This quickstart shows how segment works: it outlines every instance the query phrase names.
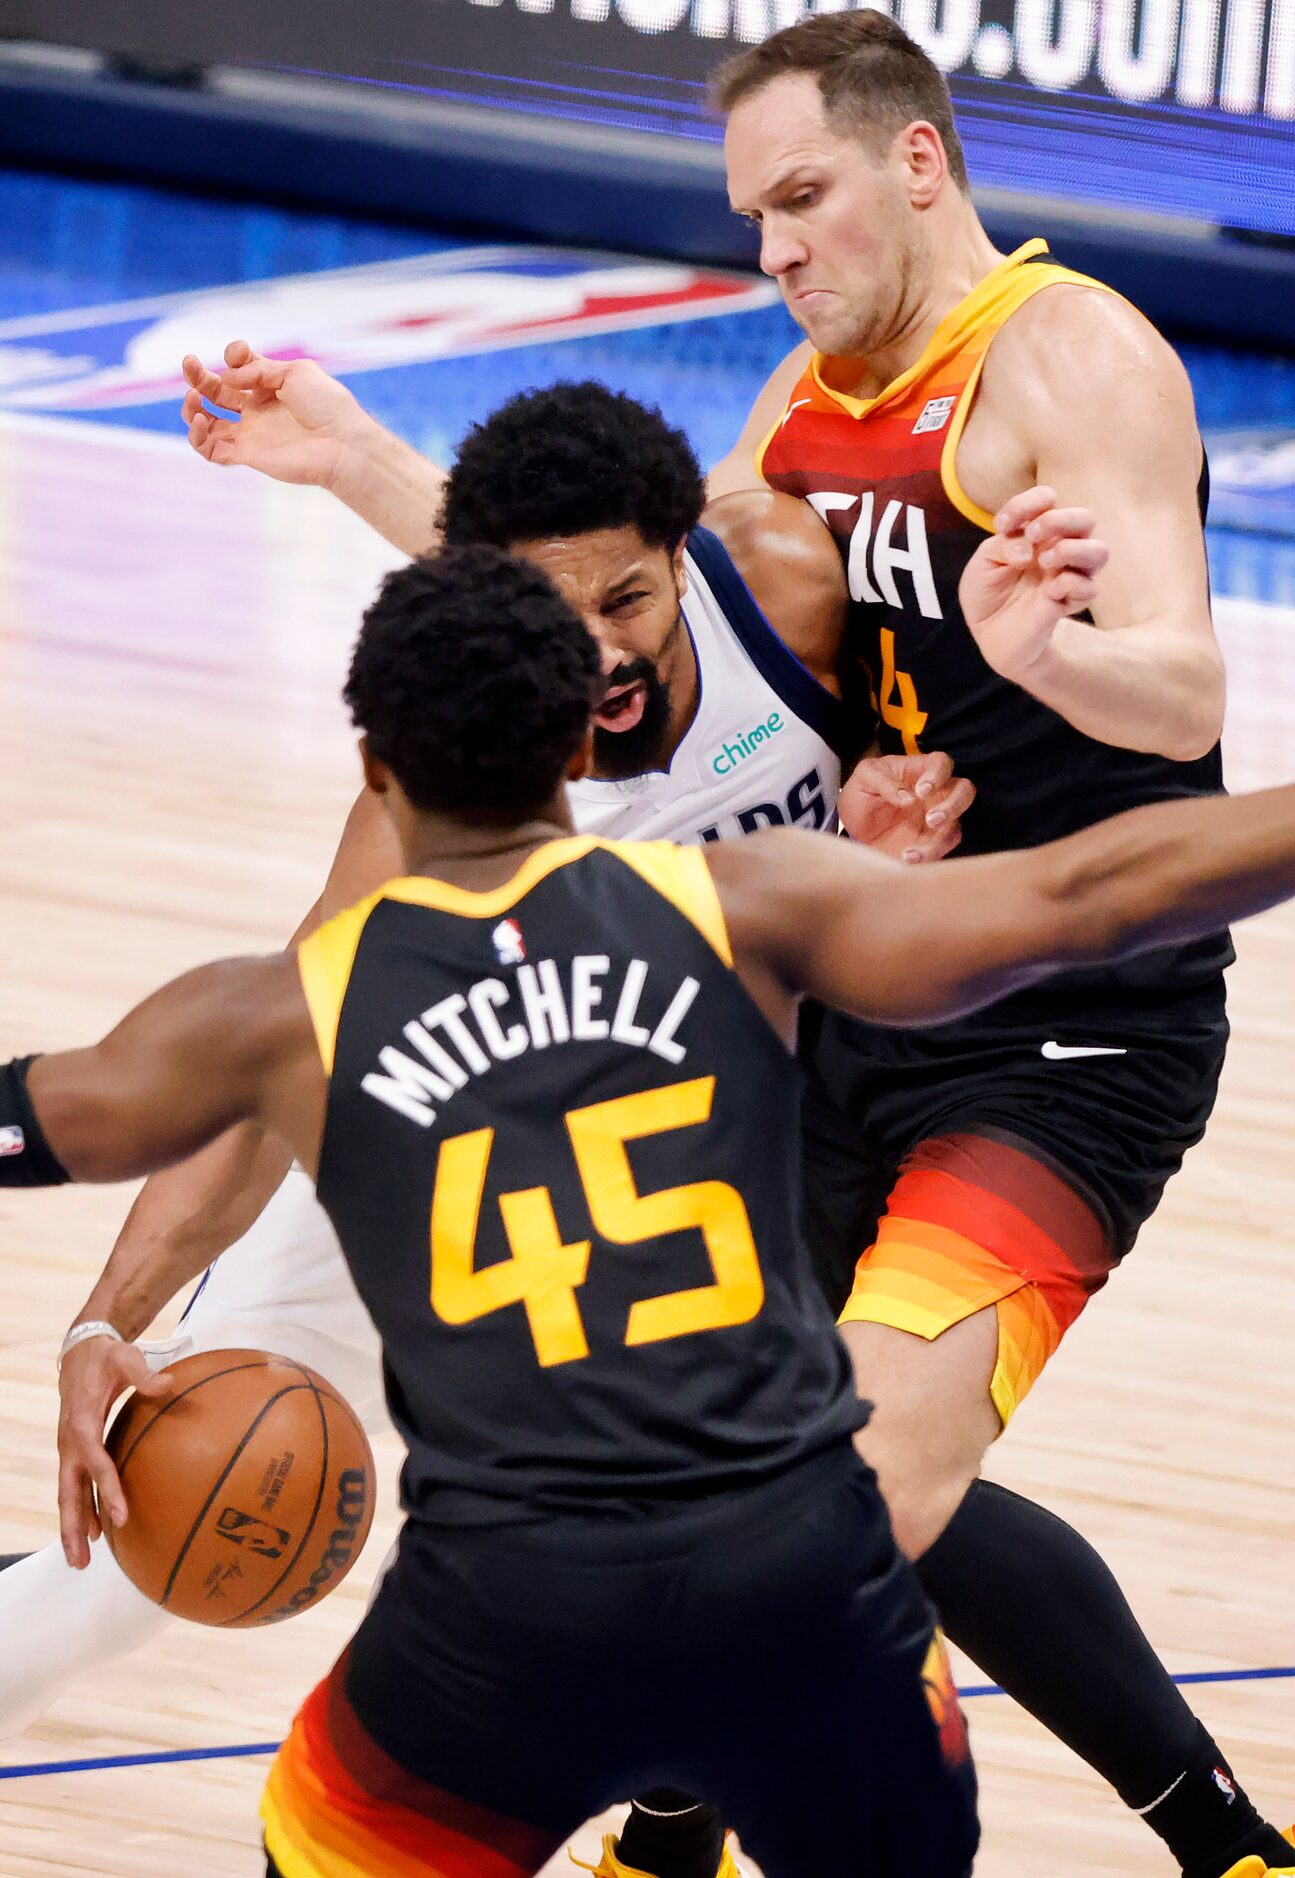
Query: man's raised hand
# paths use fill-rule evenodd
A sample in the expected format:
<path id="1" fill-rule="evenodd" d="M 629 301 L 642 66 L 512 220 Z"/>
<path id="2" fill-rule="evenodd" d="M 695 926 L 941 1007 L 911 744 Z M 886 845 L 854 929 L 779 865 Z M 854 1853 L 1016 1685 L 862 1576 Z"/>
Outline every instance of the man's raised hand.
<path id="1" fill-rule="evenodd" d="M 862 758 L 843 785 L 838 802 L 838 815 L 845 832 L 862 845 L 910 864 L 938 860 L 953 851 L 961 840 L 961 818 L 975 798 L 975 787 L 969 780 L 955 775 L 952 758 L 941 751 L 917 756 L 875 755 Z"/>
<path id="2" fill-rule="evenodd" d="M 130 1387 L 154 1399 L 168 1395 L 175 1384 L 169 1372 L 152 1372 L 138 1344 L 95 1337 L 76 1345 L 65 1357 L 60 1371 L 59 1460 L 58 1491 L 61 1541 L 68 1565 L 81 1570 L 90 1562 L 90 1543 L 101 1535 L 105 1518 L 117 1527 L 127 1520 L 126 1502 L 120 1479 L 104 1444 L 105 1424 L 114 1402 Z"/>
<path id="3" fill-rule="evenodd" d="M 1109 559 L 1107 545 L 1094 536 L 1095 519 L 1088 509 L 1059 506 L 1053 489 L 1037 486 L 1009 500 L 995 518 L 996 533 L 982 542 L 965 569 L 958 588 L 965 620 L 986 661 L 1000 676 L 1028 686 L 1026 673 L 1046 653 L 1058 622 L 1087 608 L 1097 593 L 1096 577 Z"/>
<path id="4" fill-rule="evenodd" d="M 223 371 L 212 370 L 194 355 L 186 355 L 182 368 L 189 387 L 181 407 L 191 447 L 207 460 L 222 466 L 243 465 L 288 483 L 332 485 L 344 456 L 374 424 L 347 388 L 310 360 L 273 360 L 254 353 L 245 340 L 235 340 L 225 348 Z M 234 416 L 212 414 L 205 405 L 215 405 Z"/>

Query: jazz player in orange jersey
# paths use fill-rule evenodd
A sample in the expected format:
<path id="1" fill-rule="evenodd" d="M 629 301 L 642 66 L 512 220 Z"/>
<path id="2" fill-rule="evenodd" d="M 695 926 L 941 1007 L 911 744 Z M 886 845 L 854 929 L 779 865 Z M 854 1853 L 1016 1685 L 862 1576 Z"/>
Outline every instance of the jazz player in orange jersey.
<path id="1" fill-rule="evenodd" d="M 345 695 L 363 735 L 364 772 L 392 816 L 403 871 L 284 955 L 205 966 L 153 994 L 96 1047 L 0 1065 L 0 1187 L 127 1178 L 179 1160 L 244 1118 L 283 1137 L 311 1171 L 383 1345 L 389 1405 L 407 1448 L 401 1545 L 349 1650 L 302 1710 L 272 1772 L 263 1809 L 271 1876 L 531 1874 L 579 1820 L 634 1782 L 684 1779 L 722 1803 L 772 1878 L 965 1878 L 976 1840 L 967 1744 L 925 1603 L 850 1438 L 867 1417 L 802 1243 L 795 1131 L 800 1082 L 788 1072 L 799 993 L 900 1026 L 950 1019 L 1065 966 L 1122 958 L 1295 895 L 1295 787 L 1244 798 L 1160 803 L 1035 850 L 913 869 L 789 828 L 693 849 L 575 835 L 563 782 L 586 771 L 600 659 L 587 629 L 538 570 L 491 548 L 454 549 L 390 575 L 364 622 Z M 141 1350 L 101 1336 L 101 1387 L 60 1425 L 63 1541 L 81 1554 L 95 1517 L 127 1517 L 102 1428 L 120 1389 L 151 1376 Z M 135 1299 L 145 1318 L 174 1292 L 184 1256 L 156 1241 L 134 1268 Z M 1030 614 L 1059 604 L 1025 583 L 1013 604 Z"/>
<path id="2" fill-rule="evenodd" d="M 1119 295 L 1050 261 L 1043 241 L 998 254 L 974 211 L 946 84 L 931 61 L 888 17 L 868 9 L 807 19 L 730 62 L 718 75 L 731 203 L 760 228 L 761 259 L 807 339 L 773 375 L 712 488 L 765 484 L 807 499 L 834 531 L 849 575 L 858 676 L 871 691 L 883 751 L 944 749 L 977 788 L 962 851 L 1012 850 L 1057 837 L 1140 802 L 1219 789 L 1224 676 L 1212 629 L 1202 528 L 1208 478 L 1186 373 L 1167 343 Z M 806 1152 L 811 1231 L 820 1259 L 837 1259 L 845 1336 L 876 1414 L 863 1439 L 904 1543 L 955 1640 L 1103 1775 L 1163 1839 L 1190 1878 L 1249 1878 L 1293 1867 L 1289 1845 L 1261 1821 L 1150 1651 L 1104 1564 L 1067 1526 L 978 1476 L 981 1460 L 1077 1315 L 1124 1255 L 1210 1113 L 1226 1041 L 1222 971 L 1233 956 L 1225 934 L 1112 970 L 1068 977 L 941 1031 L 903 1036 L 827 1013 L 814 1048 Z M 994 583 L 1032 553 L 1046 574 L 1070 504 L 1088 509 L 1110 554 L 1090 613 L 1019 628 L 988 604 Z M 977 548 L 998 535 L 973 608 L 958 582 Z"/>

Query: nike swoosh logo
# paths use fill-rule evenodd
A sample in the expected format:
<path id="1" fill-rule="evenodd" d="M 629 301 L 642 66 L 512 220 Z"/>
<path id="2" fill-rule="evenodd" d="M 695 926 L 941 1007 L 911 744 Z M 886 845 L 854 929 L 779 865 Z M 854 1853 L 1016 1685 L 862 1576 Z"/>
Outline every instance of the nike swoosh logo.
<path id="1" fill-rule="evenodd" d="M 785 427 L 796 410 L 812 404 L 812 399 L 806 398 L 792 403 L 784 413 L 779 426 L 780 430 Z"/>
<path id="2" fill-rule="evenodd" d="M 1041 1053 L 1047 1060 L 1062 1060 L 1076 1058 L 1127 1054 L 1127 1050 L 1122 1047 L 1090 1046 L 1067 1046 L 1050 1040 L 1041 1045 Z"/>

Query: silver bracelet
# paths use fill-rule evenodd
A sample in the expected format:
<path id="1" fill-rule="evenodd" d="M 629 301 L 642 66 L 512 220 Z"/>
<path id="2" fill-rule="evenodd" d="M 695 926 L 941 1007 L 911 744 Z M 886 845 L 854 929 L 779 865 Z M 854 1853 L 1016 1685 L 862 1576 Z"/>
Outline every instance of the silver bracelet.
<path id="1" fill-rule="evenodd" d="M 105 1336 L 120 1343 L 125 1341 L 112 1324 L 102 1320 L 86 1320 L 74 1324 L 64 1336 L 56 1361 L 56 1369 L 60 1372 L 66 1355 L 76 1346 L 94 1337 Z"/>

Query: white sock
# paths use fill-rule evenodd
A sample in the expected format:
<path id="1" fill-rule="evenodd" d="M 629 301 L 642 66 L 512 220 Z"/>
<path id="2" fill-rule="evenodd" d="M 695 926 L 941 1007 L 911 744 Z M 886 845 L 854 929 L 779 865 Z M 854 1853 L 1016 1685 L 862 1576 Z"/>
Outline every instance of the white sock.
<path id="1" fill-rule="evenodd" d="M 176 1620 L 137 1591 L 117 1565 L 102 1538 L 91 1546 L 91 1564 L 81 1573 L 68 1566 L 59 1545 L 46 1547 L 0 1572 L 0 1739 L 7 1739 L 25 1730 L 78 1678 L 137 1649 Z"/>

